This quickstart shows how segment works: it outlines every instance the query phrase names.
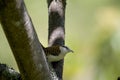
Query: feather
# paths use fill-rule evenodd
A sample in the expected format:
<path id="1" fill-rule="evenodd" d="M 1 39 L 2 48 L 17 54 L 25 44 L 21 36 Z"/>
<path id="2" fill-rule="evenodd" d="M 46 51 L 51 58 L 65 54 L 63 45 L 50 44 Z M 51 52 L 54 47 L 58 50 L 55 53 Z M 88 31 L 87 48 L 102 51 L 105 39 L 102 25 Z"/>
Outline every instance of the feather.
<path id="1" fill-rule="evenodd" d="M 44 48 L 45 54 L 48 55 L 53 54 L 51 55 L 58 56 L 59 55 L 61 51 L 60 52 L 59 46 L 50 46 L 52 47 L 48 47 Z"/>

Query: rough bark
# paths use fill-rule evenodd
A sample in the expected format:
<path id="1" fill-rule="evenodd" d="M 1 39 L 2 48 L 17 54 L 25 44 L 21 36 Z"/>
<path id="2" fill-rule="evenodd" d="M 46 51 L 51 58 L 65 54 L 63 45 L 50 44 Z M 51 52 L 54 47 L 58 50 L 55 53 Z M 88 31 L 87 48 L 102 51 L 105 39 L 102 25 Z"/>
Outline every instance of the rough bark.
<path id="1" fill-rule="evenodd" d="M 7 39 L 11 48 L 17 63 L 19 69 L 22 77 L 22 80 L 53 80 L 50 74 L 48 65 L 42 48 L 37 36 L 34 28 L 30 18 L 25 7 L 23 0 L 0 0 L 0 21 L 2 25 L 4 31 Z"/>
<path id="2" fill-rule="evenodd" d="M 0 80 L 22 80 L 21 77 L 21 75 L 13 69 L 9 67 L 5 64 L 0 64 Z"/>
<path id="3" fill-rule="evenodd" d="M 66 0 L 47 0 L 48 4 L 49 21 L 49 29 L 48 40 L 49 46 L 56 45 L 64 45 L 65 31 L 64 24 L 65 26 L 65 12 Z M 63 68 L 64 60 L 60 60 L 62 61 L 54 62 L 53 61 L 52 65 L 59 79 L 59 80 L 63 80 L 62 79 Z"/>

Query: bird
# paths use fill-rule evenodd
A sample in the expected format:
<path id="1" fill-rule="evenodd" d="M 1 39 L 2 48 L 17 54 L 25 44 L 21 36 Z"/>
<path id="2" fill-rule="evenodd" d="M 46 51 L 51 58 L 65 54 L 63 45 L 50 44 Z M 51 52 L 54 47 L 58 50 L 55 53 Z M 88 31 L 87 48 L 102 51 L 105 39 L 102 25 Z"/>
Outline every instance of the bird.
<path id="1" fill-rule="evenodd" d="M 48 62 L 56 62 L 61 60 L 64 59 L 65 55 L 70 52 L 74 53 L 73 52 L 73 50 L 72 50 L 66 46 L 62 46 L 57 45 L 53 46 L 44 48 L 44 51 L 46 55 Z"/>

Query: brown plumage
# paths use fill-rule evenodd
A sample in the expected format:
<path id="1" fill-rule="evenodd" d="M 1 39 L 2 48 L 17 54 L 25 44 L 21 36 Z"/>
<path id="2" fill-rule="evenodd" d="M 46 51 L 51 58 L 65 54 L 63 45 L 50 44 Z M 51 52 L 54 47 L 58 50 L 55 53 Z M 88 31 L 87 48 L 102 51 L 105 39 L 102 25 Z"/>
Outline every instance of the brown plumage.
<path id="1" fill-rule="evenodd" d="M 52 47 L 48 47 L 44 48 L 44 49 L 46 56 L 51 54 L 55 56 L 57 56 L 61 53 L 60 52 L 59 46 L 50 46 Z"/>
<path id="2" fill-rule="evenodd" d="M 47 47 L 45 48 L 42 46 L 46 55 L 47 60 L 50 62 L 54 62 L 64 59 L 65 55 L 70 52 L 74 52 L 66 46 L 61 46 L 57 45 L 55 46 Z"/>

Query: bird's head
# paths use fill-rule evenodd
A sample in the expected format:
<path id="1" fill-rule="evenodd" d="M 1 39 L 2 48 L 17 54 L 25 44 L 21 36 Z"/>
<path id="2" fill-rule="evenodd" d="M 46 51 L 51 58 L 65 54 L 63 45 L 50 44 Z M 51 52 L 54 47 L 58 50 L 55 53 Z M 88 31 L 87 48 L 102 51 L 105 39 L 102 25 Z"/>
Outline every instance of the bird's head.
<path id="1" fill-rule="evenodd" d="M 65 54 L 71 52 L 73 53 L 73 50 L 72 50 L 66 46 L 60 46 L 60 50 L 62 54 L 63 52 Z"/>

